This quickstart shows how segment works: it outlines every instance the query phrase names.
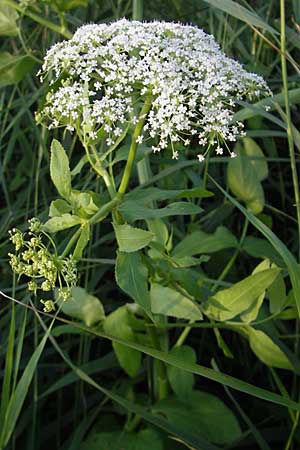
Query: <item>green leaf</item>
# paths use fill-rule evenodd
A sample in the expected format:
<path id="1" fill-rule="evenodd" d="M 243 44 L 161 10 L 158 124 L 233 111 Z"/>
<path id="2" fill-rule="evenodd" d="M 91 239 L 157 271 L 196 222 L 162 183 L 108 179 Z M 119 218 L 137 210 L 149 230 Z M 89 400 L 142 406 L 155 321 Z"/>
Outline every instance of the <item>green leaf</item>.
<path id="1" fill-rule="evenodd" d="M 89 218 L 90 216 L 95 214 L 99 209 L 97 205 L 96 205 L 93 197 L 96 197 L 96 194 L 92 192 L 83 192 L 72 189 L 71 192 L 70 198 L 70 202 L 77 214 L 85 218 Z"/>
<path id="2" fill-rule="evenodd" d="M 120 288 L 124 291 L 140 305 L 147 313 L 151 315 L 150 298 L 148 288 L 148 269 L 143 263 L 141 256 L 138 252 L 128 253 L 118 252 L 116 263 L 116 280 Z"/>
<path id="3" fill-rule="evenodd" d="M 165 190 L 154 187 L 150 187 L 148 188 L 138 188 L 129 193 L 125 197 L 126 201 L 133 201 L 142 202 L 148 204 L 154 201 L 162 201 L 170 199 L 189 198 L 206 198 L 210 197 L 214 195 L 213 193 L 203 188 L 199 187 L 194 188 L 190 189 L 178 190 Z"/>
<path id="4" fill-rule="evenodd" d="M 279 275 L 271 285 L 268 289 L 269 302 L 270 312 L 272 314 L 276 314 L 280 312 L 284 307 L 287 303 L 286 287 L 285 284 L 283 277 L 280 273 Z"/>
<path id="5" fill-rule="evenodd" d="M 73 287 L 71 290 L 71 297 L 67 300 L 63 300 L 59 298 L 57 290 L 56 292 L 56 296 L 63 312 L 70 317 L 78 319 L 84 322 L 86 326 L 90 327 L 101 321 L 105 318 L 105 315 L 102 303 L 98 298 L 87 293 L 86 290 L 80 287 Z"/>
<path id="6" fill-rule="evenodd" d="M 183 362 L 169 353 L 158 350 L 154 348 L 143 345 L 136 342 L 132 342 L 103 333 L 98 330 L 92 328 L 88 328 L 78 323 L 76 326 L 82 330 L 99 337 L 115 342 L 119 343 L 133 349 L 137 350 L 163 362 L 172 365 L 181 369 L 195 374 L 256 397 L 300 412 L 300 407 L 299 403 L 283 396 L 251 384 L 229 375 L 201 365 Z M 155 425 L 172 432 L 178 436 L 178 429 L 170 427 L 170 424 L 165 422 L 164 423 L 153 420 L 153 416 L 147 414 L 144 409 L 125 400 L 113 393 L 100 386 L 91 379 L 83 372 L 76 368 L 69 359 L 67 359 L 64 353 L 60 352 L 61 356 L 69 365 L 75 369 L 78 376 L 107 395 L 112 399 L 131 411 L 136 413 Z M 212 447 L 205 447 L 207 450 Z M 58 346 L 56 351 L 60 351 Z M 182 435 L 183 427 L 180 432 Z M 194 444 L 197 441 L 193 440 Z"/>
<path id="7" fill-rule="evenodd" d="M 251 275 L 229 288 L 217 292 L 213 297 L 209 299 L 207 303 L 204 307 L 205 313 L 210 317 L 219 321 L 225 321 L 233 318 L 245 311 L 248 310 L 257 299 L 273 282 L 280 272 L 280 270 L 274 268 L 272 269 L 264 270 L 255 274 Z"/>
<path id="8" fill-rule="evenodd" d="M 242 245 L 242 250 L 251 256 L 255 258 L 265 259 L 265 258 L 269 259 L 274 262 L 281 266 L 282 266 L 283 262 L 279 254 L 276 250 L 267 240 L 259 238 L 252 236 L 247 236 L 244 241 Z"/>
<path id="9" fill-rule="evenodd" d="M 279 254 L 286 265 L 288 269 L 289 274 L 295 297 L 295 300 L 297 307 L 299 318 L 300 316 L 300 273 L 298 265 L 293 255 L 279 238 L 261 221 L 256 217 L 249 211 L 248 211 L 219 185 L 213 178 L 208 176 L 223 194 L 234 205 L 240 210 L 253 226 L 257 228 L 272 245 Z"/>
<path id="10" fill-rule="evenodd" d="M 64 149 L 57 139 L 53 139 L 51 146 L 50 172 L 51 178 L 58 192 L 61 196 L 67 200 L 71 199 L 70 198 L 71 192 L 71 174 L 69 166 L 69 162 L 68 157 Z"/>
<path id="11" fill-rule="evenodd" d="M 173 366 L 167 365 L 167 373 L 170 384 L 174 392 L 178 398 L 184 401 L 189 401 L 188 400 L 193 393 L 194 378 L 193 374 L 184 371 Z M 174 347 L 170 352 L 171 354 L 180 359 L 187 362 L 196 363 L 196 354 L 192 347 L 184 345 L 180 347 Z"/>
<path id="12" fill-rule="evenodd" d="M 90 239 L 90 232 L 91 232 L 89 224 L 88 223 L 81 226 L 81 232 L 74 251 L 73 254 L 73 258 L 79 261 L 82 257 L 83 252 L 87 245 Z"/>
<path id="13" fill-rule="evenodd" d="M 222 445 L 229 444 L 241 437 L 241 431 L 237 420 L 232 412 L 220 399 L 213 395 L 202 391 L 193 391 L 193 395 L 189 397 L 186 403 L 179 400 L 173 397 L 160 401 L 153 409 L 153 411 L 166 417 L 173 424 L 184 428 L 189 432 L 193 434 L 199 435 L 211 442 Z"/>
<path id="14" fill-rule="evenodd" d="M 34 65 L 34 61 L 31 57 L 27 55 L 23 55 L 15 56 L 7 52 L 0 52 L 0 88 L 10 85 L 17 84 L 19 81 L 23 80 L 27 73 L 31 71 Z"/>
<path id="15" fill-rule="evenodd" d="M 119 249 L 122 252 L 126 252 L 130 253 L 141 249 L 147 246 L 154 238 L 154 233 L 137 228 L 136 228 L 126 224 L 118 225 L 120 224 L 114 224 L 114 229 L 116 234 L 116 238 L 118 243 Z"/>
<path id="16" fill-rule="evenodd" d="M 82 219 L 80 217 L 66 213 L 59 217 L 53 217 L 48 220 L 42 227 L 43 230 L 50 233 L 54 233 L 73 227 L 82 223 Z"/>
<path id="17" fill-rule="evenodd" d="M 180 292 L 170 288 L 162 286 L 156 283 L 152 283 L 150 291 L 151 304 L 151 308 L 153 313 L 173 317 L 185 319 L 195 320 L 199 320 L 202 318 L 202 314 L 199 308 L 196 303 L 191 300 Z"/>
<path id="18" fill-rule="evenodd" d="M 149 208 L 144 206 L 142 202 L 138 202 L 131 200 L 125 200 L 119 208 L 119 210 L 126 221 L 131 222 L 137 220 L 143 220 L 152 219 L 176 215 L 189 215 L 198 214 L 204 210 L 198 206 L 188 202 L 180 202 L 172 203 L 163 208 L 157 209 Z"/>
<path id="19" fill-rule="evenodd" d="M 70 204 L 64 200 L 62 199 L 57 199 L 53 201 L 52 201 L 50 205 L 49 211 L 49 215 L 50 217 L 54 217 L 58 216 L 59 217 L 63 215 L 64 214 L 71 212 L 72 208 Z"/>
<path id="20" fill-rule="evenodd" d="M 234 235 L 226 228 L 220 225 L 213 234 L 209 234 L 202 231 L 197 231 L 190 234 L 183 238 L 183 240 L 173 249 L 172 255 L 177 258 L 182 258 L 188 256 L 192 256 L 197 254 L 206 253 L 212 253 L 228 248 L 234 248 L 238 246 L 238 242 Z"/>
<path id="21" fill-rule="evenodd" d="M 248 25 L 264 29 L 264 30 L 268 31 L 274 35 L 278 35 L 278 31 L 267 23 L 258 15 L 254 12 L 251 11 L 235 1 L 229 0 L 204 0 L 212 6 L 219 9 L 224 12 L 248 24 Z"/>
<path id="22" fill-rule="evenodd" d="M 125 305 L 112 312 L 106 318 L 103 324 L 104 330 L 105 332 L 114 336 L 134 342 L 136 340 L 135 335 L 130 325 L 128 308 Z M 141 364 L 141 353 L 116 342 L 112 343 L 116 355 L 121 367 L 132 377 L 136 376 L 139 371 Z"/>
<path id="23" fill-rule="evenodd" d="M 245 312 L 241 314 L 241 320 L 244 322 L 249 323 L 253 321 L 257 318 L 259 311 L 265 297 L 266 291 L 263 291 L 262 293 L 252 304 Z M 267 259 L 263 261 L 253 270 L 252 274 L 254 274 L 271 268 L 271 266 L 270 261 Z M 278 277 L 277 277 L 273 283 L 278 279 L 281 274 L 279 273 Z"/>
<path id="24" fill-rule="evenodd" d="M 264 209 L 264 193 L 260 182 L 257 176 L 256 171 L 252 164 L 247 157 L 243 156 L 242 151 L 240 150 L 237 157 L 230 160 L 227 166 L 227 181 L 230 189 L 236 197 L 246 203 L 246 205 L 254 214 L 258 214 Z"/>
<path id="25" fill-rule="evenodd" d="M 163 442 L 161 436 L 155 431 L 151 429 L 143 429 L 137 433 L 121 431 L 91 433 L 81 446 L 81 450 L 131 450 L 163 450 Z"/>
<path id="26" fill-rule="evenodd" d="M 252 350 L 260 360 L 268 366 L 273 367 L 294 370 L 288 358 L 282 351 L 271 339 L 267 334 L 260 330 L 254 329 L 256 328 L 249 327 L 248 331 L 249 343 Z"/>
<path id="27" fill-rule="evenodd" d="M 18 27 L 16 22 L 18 18 L 18 14 L 15 10 L 15 9 L 9 6 L 2 4 L 0 6 L 0 36 L 17 36 L 18 34 Z"/>
<path id="28" fill-rule="evenodd" d="M 259 181 L 264 180 L 268 175 L 268 167 L 267 162 L 263 153 L 261 149 L 255 141 L 249 137 L 245 137 L 242 142 L 243 142 L 244 151 L 253 167 L 255 171 L 257 177 Z"/>

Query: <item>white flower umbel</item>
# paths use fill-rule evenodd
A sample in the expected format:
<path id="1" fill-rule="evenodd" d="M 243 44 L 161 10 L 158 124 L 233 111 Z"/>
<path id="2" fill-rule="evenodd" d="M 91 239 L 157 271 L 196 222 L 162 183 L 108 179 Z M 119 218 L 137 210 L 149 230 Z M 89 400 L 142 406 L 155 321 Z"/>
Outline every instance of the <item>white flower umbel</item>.
<path id="1" fill-rule="evenodd" d="M 47 53 L 42 69 L 42 79 L 49 73 L 53 89 L 48 93 L 45 106 L 40 116 L 51 127 L 66 126 L 69 131 L 75 129 L 81 138 L 87 142 L 105 137 L 107 147 L 113 146 L 126 127 L 137 123 L 142 102 L 151 100 L 151 106 L 145 119 L 142 132 L 137 141 L 151 139 L 155 153 L 170 146 L 176 159 L 178 149 L 189 144 L 191 137 L 206 149 L 213 145 L 218 149 L 216 153 L 221 154 L 220 145 L 225 141 L 235 141 L 244 125 L 232 122 L 237 100 L 246 99 L 251 102 L 261 95 L 269 95 L 270 91 L 262 78 L 254 73 L 249 73 L 236 61 L 226 56 L 212 37 L 197 27 L 157 21 L 145 23 L 123 19 L 110 24 L 88 25 L 80 27 L 71 39 L 54 45 Z"/>

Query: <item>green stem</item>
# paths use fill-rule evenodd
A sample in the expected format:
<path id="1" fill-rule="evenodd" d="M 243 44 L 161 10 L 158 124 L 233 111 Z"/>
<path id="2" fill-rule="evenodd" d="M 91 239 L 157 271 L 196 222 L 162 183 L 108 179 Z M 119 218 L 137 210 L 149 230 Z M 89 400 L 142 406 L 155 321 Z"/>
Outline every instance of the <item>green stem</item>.
<path id="1" fill-rule="evenodd" d="M 145 101 L 140 113 L 140 116 L 133 133 L 132 138 L 131 144 L 127 161 L 124 171 L 123 175 L 118 191 L 119 194 L 123 196 L 126 192 L 129 182 L 134 162 L 138 145 L 137 139 L 140 135 L 146 119 L 146 117 L 150 109 L 151 105 L 152 97 L 148 96 Z"/>
<path id="2" fill-rule="evenodd" d="M 94 146 L 91 146 L 91 149 L 96 162 L 96 165 L 94 162 L 89 151 L 89 148 L 87 144 L 83 142 L 83 145 L 85 149 L 88 160 L 90 164 L 98 176 L 102 177 L 112 200 L 115 196 L 116 192 L 113 184 L 109 174 L 105 168 L 103 167 L 100 159 Z"/>
<path id="3" fill-rule="evenodd" d="M 288 87 L 287 69 L 286 58 L 286 47 L 285 24 L 285 0 L 280 0 L 280 24 L 281 34 L 280 38 L 281 50 L 281 58 L 282 76 L 284 92 L 285 106 L 286 113 L 287 131 L 288 146 L 289 150 L 292 175 L 296 208 L 297 219 L 298 227 L 298 254 L 300 259 L 300 198 L 298 177 L 294 148 L 294 142 L 292 130 L 291 112 L 290 109 Z"/>
<path id="4" fill-rule="evenodd" d="M 141 21 L 143 18 L 143 0 L 133 0 L 133 7 L 132 16 L 133 20 L 137 20 Z"/>

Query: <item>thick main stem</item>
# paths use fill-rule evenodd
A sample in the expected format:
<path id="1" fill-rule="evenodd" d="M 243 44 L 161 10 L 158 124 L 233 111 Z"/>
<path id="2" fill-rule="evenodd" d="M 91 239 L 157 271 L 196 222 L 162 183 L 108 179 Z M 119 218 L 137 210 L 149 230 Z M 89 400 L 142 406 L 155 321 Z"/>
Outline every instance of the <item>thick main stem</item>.
<path id="1" fill-rule="evenodd" d="M 150 109 L 151 105 L 152 97 L 147 97 L 141 110 L 139 118 L 133 133 L 132 138 L 131 144 L 127 161 L 124 171 L 123 175 L 118 191 L 119 194 L 124 195 L 126 192 L 129 183 L 138 145 L 138 138 L 141 134 L 147 115 Z"/>
<path id="2" fill-rule="evenodd" d="M 286 114 L 287 132 L 288 146 L 289 150 L 293 184 L 296 207 L 298 230 L 298 255 L 300 259 L 300 201 L 299 186 L 295 155 L 294 146 L 294 141 L 292 131 L 292 125 L 288 89 L 287 71 L 286 56 L 286 47 L 285 24 L 285 0 L 280 0 L 280 20 L 281 34 L 280 38 L 281 48 L 281 58 L 282 76 L 284 92 L 285 106 Z"/>

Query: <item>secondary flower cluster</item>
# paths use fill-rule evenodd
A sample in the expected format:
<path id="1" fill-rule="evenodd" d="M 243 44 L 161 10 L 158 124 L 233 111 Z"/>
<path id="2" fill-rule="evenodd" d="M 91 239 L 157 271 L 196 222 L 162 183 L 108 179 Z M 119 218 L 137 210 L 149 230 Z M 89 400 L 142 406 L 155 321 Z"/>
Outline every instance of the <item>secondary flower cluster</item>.
<path id="1" fill-rule="evenodd" d="M 58 283 L 59 288 L 59 296 L 64 299 L 70 298 L 70 288 L 75 285 L 77 280 L 77 270 L 75 262 L 70 257 L 66 258 L 60 258 L 56 255 L 53 255 L 45 245 L 42 239 L 49 236 L 41 231 L 41 225 L 38 219 L 34 218 L 29 221 L 29 232 L 23 233 L 18 229 L 15 228 L 9 232 L 11 241 L 15 247 L 15 253 L 9 253 L 10 260 L 10 264 L 14 272 L 20 276 L 24 275 L 30 279 L 28 283 L 28 290 L 36 294 L 39 289 L 44 292 L 53 291 Z M 49 300 L 42 300 L 48 312 L 49 306 L 54 304 Z"/>
<path id="2" fill-rule="evenodd" d="M 75 130 L 86 141 L 94 141 L 105 136 L 107 147 L 111 146 L 129 123 L 134 125 L 137 121 L 141 104 L 150 98 L 152 103 L 142 132 L 136 142 L 151 138 L 154 153 L 171 146 L 174 158 L 178 157 L 178 149 L 189 145 L 191 137 L 206 149 L 213 147 L 218 155 L 223 153 L 222 143 L 234 140 L 242 133 L 243 124 L 232 122 L 237 100 L 246 99 L 251 101 L 263 94 L 271 94 L 261 76 L 245 71 L 240 64 L 223 53 L 213 38 L 197 27 L 157 21 L 145 23 L 123 19 L 110 24 L 86 25 L 78 29 L 72 39 L 56 44 L 47 52 L 41 73 L 41 80 L 49 73 L 53 87 L 48 94 L 45 105 L 39 116 L 52 127 L 65 126 L 71 131 Z M 199 159 L 204 159 L 201 152 Z"/>

